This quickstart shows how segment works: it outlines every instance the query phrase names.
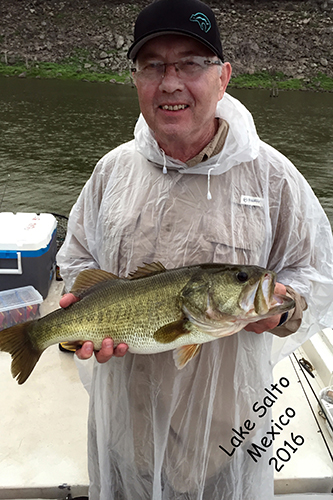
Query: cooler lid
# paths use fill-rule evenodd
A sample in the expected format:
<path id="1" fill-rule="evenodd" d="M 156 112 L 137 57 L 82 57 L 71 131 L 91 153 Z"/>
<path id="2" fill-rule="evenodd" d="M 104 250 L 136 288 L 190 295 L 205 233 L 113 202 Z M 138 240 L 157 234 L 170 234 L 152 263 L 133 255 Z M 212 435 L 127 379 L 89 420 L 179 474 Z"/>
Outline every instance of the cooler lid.
<path id="1" fill-rule="evenodd" d="M 22 213 L 0 212 L 0 251 L 4 250 L 35 251 L 47 247 L 51 240 L 57 224 L 56 218 L 51 214 L 43 213 L 37 215 L 36 213 Z"/>

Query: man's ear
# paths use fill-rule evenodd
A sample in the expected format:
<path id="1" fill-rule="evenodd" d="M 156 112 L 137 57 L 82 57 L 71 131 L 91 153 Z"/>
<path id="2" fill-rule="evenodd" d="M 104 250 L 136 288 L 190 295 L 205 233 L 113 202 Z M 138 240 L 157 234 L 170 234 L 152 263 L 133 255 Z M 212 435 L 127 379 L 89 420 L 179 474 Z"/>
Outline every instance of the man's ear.
<path id="1" fill-rule="evenodd" d="M 232 72 L 232 68 L 229 62 L 227 62 L 223 64 L 221 73 L 220 77 L 221 85 L 220 90 L 219 101 L 223 96 L 225 92 L 231 77 Z"/>

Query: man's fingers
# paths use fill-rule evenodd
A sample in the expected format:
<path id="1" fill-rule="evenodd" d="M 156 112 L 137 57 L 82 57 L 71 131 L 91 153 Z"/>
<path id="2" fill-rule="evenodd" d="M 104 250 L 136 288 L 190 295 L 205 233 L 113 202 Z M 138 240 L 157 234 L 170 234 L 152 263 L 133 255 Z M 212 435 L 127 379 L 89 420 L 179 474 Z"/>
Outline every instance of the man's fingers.
<path id="1" fill-rule="evenodd" d="M 116 347 L 114 351 L 114 355 L 117 357 L 123 357 L 126 353 L 128 350 L 128 345 L 124 343 L 121 343 Z"/>
<path id="2" fill-rule="evenodd" d="M 114 354 L 114 344 L 112 339 L 108 338 L 103 340 L 101 349 L 97 352 L 95 352 L 95 354 L 96 358 L 99 363 L 104 363 L 108 361 Z"/>
<path id="3" fill-rule="evenodd" d="M 95 353 L 97 361 L 100 363 L 104 363 L 108 361 L 112 356 L 121 357 L 125 355 L 128 349 L 127 345 L 123 343 L 119 344 L 115 349 L 114 347 L 114 343 L 112 339 L 108 338 L 107 338 L 103 340 L 101 350 Z"/>
<path id="4" fill-rule="evenodd" d="M 78 301 L 80 299 L 71 293 L 68 293 L 62 296 L 59 302 L 59 305 L 63 308 L 65 308 Z"/>
<path id="5" fill-rule="evenodd" d="M 77 355 L 79 359 L 84 360 L 89 359 L 92 355 L 94 351 L 94 347 L 92 342 L 88 341 L 87 341 L 83 343 L 82 347 L 78 350 L 76 351 L 76 355 Z"/>
<path id="6" fill-rule="evenodd" d="M 276 315 L 266 319 L 247 325 L 244 329 L 247 331 L 252 331 L 256 333 L 262 333 L 266 331 L 270 330 L 274 328 L 279 324 L 281 317 L 281 315 Z"/>
<path id="7" fill-rule="evenodd" d="M 274 292 L 276 294 L 282 295 L 286 295 L 286 286 L 280 283 L 276 283 L 275 285 Z"/>
<path id="8" fill-rule="evenodd" d="M 95 353 L 96 358 L 99 363 L 105 363 L 114 356 L 121 357 L 125 355 L 128 349 L 127 345 L 123 343 L 119 344 L 115 349 L 114 346 L 113 339 L 107 338 L 103 340 L 101 349 Z M 83 360 L 88 359 L 91 357 L 94 351 L 92 342 L 86 341 L 82 346 L 76 353 L 79 358 Z"/>

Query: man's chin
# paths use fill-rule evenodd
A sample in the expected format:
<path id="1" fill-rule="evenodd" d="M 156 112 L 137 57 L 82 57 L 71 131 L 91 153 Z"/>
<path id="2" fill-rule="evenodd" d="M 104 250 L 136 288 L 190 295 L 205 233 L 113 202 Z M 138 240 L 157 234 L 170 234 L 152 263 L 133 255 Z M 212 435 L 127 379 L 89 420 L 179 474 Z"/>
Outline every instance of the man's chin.
<path id="1" fill-rule="evenodd" d="M 177 141 L 181 143 L 184 141 L 190 142 L 194 139 L 190 132 L 186 127 L 184 122 L 176 122 L 170 123 L 165 123 L 155 128 L 155 137 L 159 143 L 159 137 L 162 142 Z"/>

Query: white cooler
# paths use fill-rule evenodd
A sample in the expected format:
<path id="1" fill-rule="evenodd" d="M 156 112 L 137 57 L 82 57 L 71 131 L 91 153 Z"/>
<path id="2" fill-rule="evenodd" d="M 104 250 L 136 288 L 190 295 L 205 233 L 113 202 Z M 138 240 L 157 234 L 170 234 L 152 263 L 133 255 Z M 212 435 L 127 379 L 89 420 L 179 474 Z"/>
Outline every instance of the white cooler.
<path id="1" fill-rule="evenodd" d="M 0 215 L 0 290 L 6 290 L 31 285 L 45 298 L 47 296 L 55 268 L 55 258 L 57 249 L 56 240 L 56 232 L 57 222 L 55 218 L 52 214 L 19 213 L 2 212 Z"/>

